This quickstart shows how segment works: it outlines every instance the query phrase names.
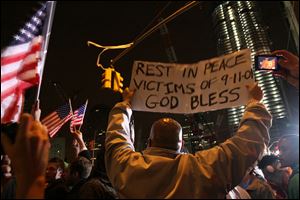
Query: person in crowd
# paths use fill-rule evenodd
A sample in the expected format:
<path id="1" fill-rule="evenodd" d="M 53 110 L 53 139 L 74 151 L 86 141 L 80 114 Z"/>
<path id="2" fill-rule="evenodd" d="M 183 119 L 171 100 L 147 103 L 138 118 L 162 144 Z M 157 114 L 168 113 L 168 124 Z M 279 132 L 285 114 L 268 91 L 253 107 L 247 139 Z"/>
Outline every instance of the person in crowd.
<path id="1" fill-rule="evenodd" d="M 112 186 L 107 176 L 104 159 L 105 149 L 103 144 L 102 147 L 97 153 L 96 159 L 90 176 L 87 182 L 82 186 L 80 190 L 79 197 L 81 199 L 117 199 L 118 197 L 116 192 Z"/>
<path id="2" fill-rule="evenodd" d="M 275 199 L 276 194 L 274 190 L 272 188 L 267 182 L 267 180 L 263 177 L 263 173 L 260 170 L 260 169 L 255 166 L 256 167 L 250 167 L 242 181 L 239 185 L 240 186 L 247 191 L 247 192 L 251 197 L 251 199 Z"/>
<path id="3" fill-rule="evenodd" d="M 46 199 L 61 198 L 65 198 L 67 194 L 68 190 L 68 189 L 65 184 L 65 181 L 63 177 L 65 172 L 65 166 L 64 162 L 61 158 L 55 157 L 54 157 L 49 160 L 48 165 L 46 169 L 46 182 L 45 197 Z"/>
<path id="4" fill-rule="evenodd" d="M 8 155 L 4 155 L 2 156 L 1 154 L 2 159 L 1 157 L 1 182 L 4 178 L 4 180 L 10 179 L 12 177 L 11 162 L 10 157 L 9 159 Z"/>
<path id="5" fill-rule="evenodd" d="M 80 156 L 76 158 L 76 160 L 71 163 L 69 167 L 68 174 L 66 178 L 66 184 L 68 187 L 70 191 L 68 193 L 68 198 L 72 199 L 76 199 L 79 198 L 80 193 L 79 193 L 81 186 L 85 183 L 91 172 L 92 166 L 92 164 L 90 160 L 84 157 Z"/>
<path id="6" fill-rule="evenodd" d="M 81 187 L 80 192 L 79 199 L 117 199 L 118 197 L 116 192 L 112 186 L 107 176 L 105 165 L 104 157 L 105 153 L 105 134 L 99 134 L 95 139 L 90 142 L 90 149 L 94 155 L 96 151 L 96 153 L 91 174 L 86 183 Z M 104 133 L 107 126 L 108 117 L 110 109 L 105 106 L 101 106 L 96 109 L 93 109 L 98 111 L 94 113 L 94 119 L 102 119 L 100 120 L 94 121 L 94 125 L 99 131 Z M 97 150 L 95 151 L 93 150 L 97 143 Z"/>
<path id="7" fill-rule="evenodd" d="M 47 181 L 48 179 L 49 184 L 46 189 L 46 198 L 78 198 L 78 192 L 81 186 L 90 173 L 91 169 L 91 157 L 89 152 L 84 142 L 82 132 L 74 128 L 71 133 L 73 137 L 71 149 L 74 155 L 70 158 L 71 162 L 67 167 L 62 159 L 55 157 L 50 160 L 48 166 L 46 176 Z"/>
<path id="8" fill-rule="evenodd" d="M 278 71 L 274 71 L 274 75 L 276 75 L 280 76 L 285 79 L 287 79 L 285 80 L 296 88 L 299 89 L 299 57 L 293 54 L 288 51 L 284 50 L 277 50 L 271 53 L 274 55 L 282 56 L 284 57 L 283 59 L 279 59 L 278 63 L 281 67 L 282 68 Z"/>
<path id="9" fill-rule="evenodd" d="M 196 152 L 195 155 L 189 154 L 181 154 L 180 151 L 182 144 L 182 127 L 178 122 L 170 118 L 164 118 L 157 121 L 152 125 L 147 149 L 142 152 L 135 152 L 134 145 L 134 132 L 132 120 L 132 112 L 130 103 L 134 93 L 127 88 L 123 93 L 123 102 L 117 103 L 111 111 L 106 135 L 105 150 L 106 148 L 105 157 L 106 167 L 108 176 L 113 186 L 116 190 L 120 198 L 224 198 L 229 191 L 241 182 L 248 168 L 257 160 L 262 157 L 265 147 L 269 141 L 269 129 L 271 125 L 272 117 L 263 104 L 259 102 L 263 99 L 263 93 L 259 86 L 256 84 L 248 87 L 250 99 L 247 105 L 237 133 L 231 138 L 217 146 L 207 150 Z"/>
<path id="10" fill-rule="evenodd" d="M 16 179 L 14 175 L 13 177 L 11 166 L 11 161 L 7 154 L 2 156 L 1 165 L 1 175 L 2 173 L 1 180 L 1 199 L 15 199 L 16 197 Z"/>
<path id="11" fill-rule="evenodd" d="M 292 169 L 292 173 L 290 177 L 289 176 L 288 189 L 288 198 L 291 199 L 299 199 L 299 134 L 286 134 L 279 139 L 278 147 L 280 152 L 279 156 L 282 168 L 283 167 L 291 167 Z"/>
<path id="12" fill-rule="evenodd" d="M 279 159 L 280 158 L 274 155 L 266 155 L 259 161 L 258 166 L 262 171 L 266 180 L 267 180 L 269 184 L 276 193 L 276 199 L 286 199 L 287 197 L 287 190 L 289 175 L 287 168 L 281 168 L 281 164 Z"/>
<path id="13" fill-rule="evenodd" d="M 72 146 L 75 152 L 75 154 L 73 160 L 75 160 L 80 156 L 84 157 L 90 160 L 91 160 L 91 156 L 89 150 L 87 148 L 85 143 L 83 139 L 83 135 L 82 132 L 76 129 L 77 130 L 75 130 L 71 132 L 73 136 Z"/>
<path id="14" fill-rule="evenodd" d="M 14 143 L 10 140 L 6 134 L 1 134 L 1 142 L 4 150 L 7 154 L 11 160 L 12 166 L 16 179 L 17 184 L 16 187 L 16 199 L 23 199 L 28 198 L 32 199 L 37 198 L 41 199 L 44 198 L 44 189 L 46 181 L 45 178 L 45 173 L 48 161 L 48 157 L 50 145 L 49 141 L 47 128 L 38 121 L 34 120 L 31 114 L 22 114 L 17 132 Z"/>
<path id="15" fill-rule="evenodd" d="M 57 157 L 54 157 L 49 160 L 46 170 L 46 180 L 47 184 L 51 184 L 54 181 L 62 178 L 63 174 L 65 170 L 65 166 L 64 162 L 61 158 Z"/>
<path id="16" fill-rule="evenodd" d="M 251 199 L 251 197 L 247 191 L 240 186 L 238 185 L 236 186 L 231 190 L 230 190 L 226 196 L 226 199 Z"/>
<path id="17" fill-rule="evenodd" d="M 15 177 L 13 177 L 11 164 L 11 160 L 8 156 L 3 149 L 2 144 L 1 146 L 1 195 L 4 188 L 7 183 L 11 183 L 12 182 L 11 180 L 12 178 L 15 179 Z M 6 134 L 11 141 L 15 141 L 15 137 L 17 132 L 18 124 L 17 122 L 11 122 L 7 123 L 1 124 L 1 132 L 2 134 Z"/>

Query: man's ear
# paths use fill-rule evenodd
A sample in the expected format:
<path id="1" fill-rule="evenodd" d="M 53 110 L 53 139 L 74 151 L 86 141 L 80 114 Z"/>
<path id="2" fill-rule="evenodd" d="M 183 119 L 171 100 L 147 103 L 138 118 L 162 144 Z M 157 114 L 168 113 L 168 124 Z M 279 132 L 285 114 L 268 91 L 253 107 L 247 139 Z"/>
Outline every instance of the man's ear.
<path id="1" fill-rule="evenodd" d="M 274 167 L 272 165 L 268 165 L 266 168 L 266 170 L 270 173 L 274 173 L 275 171 Z"/>

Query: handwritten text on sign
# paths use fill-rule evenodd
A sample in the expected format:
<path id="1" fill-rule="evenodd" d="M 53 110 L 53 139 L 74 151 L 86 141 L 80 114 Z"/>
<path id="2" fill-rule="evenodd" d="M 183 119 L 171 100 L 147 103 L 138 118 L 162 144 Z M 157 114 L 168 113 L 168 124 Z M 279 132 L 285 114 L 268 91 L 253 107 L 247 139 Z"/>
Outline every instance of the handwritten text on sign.
<path id="1" fill-rule="evenodd" d="M 244 85 L 254 83 L 253 72 L 251 68 L 250 51 L 248 48 L 234 53 L 192 64 L 175 64 L 140 61 L 135 61 L 133 67 L 130 89 L 136 89 L 132 104 L 133 110 L 155 112 L 178 113 L 194 113 L 220 109 L 243 105 L 245 105 L 248 99 L 248 92 Z"/>

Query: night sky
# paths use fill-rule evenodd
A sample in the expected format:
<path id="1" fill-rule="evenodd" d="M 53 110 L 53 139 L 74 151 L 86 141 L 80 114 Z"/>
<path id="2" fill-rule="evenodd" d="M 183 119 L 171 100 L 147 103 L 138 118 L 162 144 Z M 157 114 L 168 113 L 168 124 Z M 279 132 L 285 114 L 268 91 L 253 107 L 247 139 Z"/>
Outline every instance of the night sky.
<path id="1" fill-rule="evenodd" d="M 101 89 L 101 75 L 103 71 L 96 66 L 97 56 L 101 49 L 92 46 L 88 48 L 87 43 L 88 39 L 102 45 L 117 45 L 132 42 L 135 37 L 140 34 L 156 15 L 168 2 L 86 2 L 57 2 L 44 72 L 40 98 L 41 102 L 42 118 L 64 103 L 61 90 L 58 93 L 52 83 L 56 82 L 60 85 L 66 96 L 75 98 L 72 106 L 76 108 L 89 99 L 88 113 L 95 105 L 102 104 L 112 107 L 120 99 L 120 95 Z M 194 62 L 216 56 L 216 47 L 213 41 L 211 26 L 207 16 L 210 11 L 196 6 L 169 23 L 168 28 L 179 62 Z M 143 41 L 118 61 L 115 65 L 116 70 L 120 72 L 124 78 L 124 85 L 129 86 L 132 65 L 134 60 L 140 60 L 168 62 L 167 56 L 164 50 L 163 41 L 158 30 Z M 1 3 L 2 19 L 1 42 L 2 48 L 9 43 L 11 37 L 25 22 L 33 12 L 32 8 L 37 7 L 37 2 L 19 2 L 7 1 Z M 164 18 L 185 4 L 187 2 L 172 2 L 162 14 Z M 109 60 L 119 54 L 122 50 L 115 50 L 102 54 L 103 65 L 107 65 Z M 149 123 L 153 123 L 151 119 L 158 114 L 146 113 L 149 118 Z"/>
<path id="2" fill-rule="evenodd" d="M 56 8 L 44 71 L 40 98 L 41 102 L 42 118 L 59 106 L 65 103 L 61 93 L 56 90 L 52 82 L 56 82 L 61 87 L 67 97 L 73 97 L 73 107 L 77 108 L 89 98 L 88 113 L 97 105 L 103 105 L 111 107 L 120 99 L 120 95 L 101 89 L 101 75 L 103 71 L 96 66 L 97 57 L 101 49 L 92 46 L 88 48 L 87 43 L 88 39 L 102 45 L 118 45 L 131 42 L 152 20 L 155 16 L 168 2 L 164 1 L 134 1 L 130 2 L 122 1 L 103 1 L 99 2 L 79 1 L 74 2 L 70 1 L 64 2 L 58 1 Z M 181 15 L 167 24 L 179 63 L 191 63 L 217 56 L 216 41 L 213 34 L 212 19 L 211 14 L 216 2 L 205 2 L 200 6 L 196 6 Z M 147 38 L 122 58 L 115 65 L 116 70 L 120 72 L 124 78 L 124 85 L 129 87 L 132 65 L 135 60 L 139 60 L 163 62 L 168 62 L 168 58 L 165 52 L 162 38 L 158 31 Z M 11 38 L 26 21 L 33 12 L 32 8 L 38 8 L 37 2 L 1 1 L 1 48 L 5 47 L 9 42 Z M 270 37 L 273 42 L 273 49 L 282 49 L 287 47 L 288 33 L 279 13 L 280 6 L 278 2 L 262 2 L 262 8 L 265 9 L 264 16 L 265 22 L 270 28 Z M 173 116 L 166 114 L 137 112 L 135 115 L 136 127 L 143 127 L 143 134 L 148 134 L 150 126 L 154 120 L 164 116 Z M 163 19 L 185 4 L 185 1 L 171 2 L 162 15 Z M 122 50 L 112 50 L 102 56 L 102 64 L 106 66 L 109 60 L 119 54 Z M 63 135 L 62 131 L 69 131 L 66 125 L 58 135 Z M 87 130 L 88 125 L 84 124 L 83 130 Z M 138 134 L 142 131 L 138 129 Z"/>

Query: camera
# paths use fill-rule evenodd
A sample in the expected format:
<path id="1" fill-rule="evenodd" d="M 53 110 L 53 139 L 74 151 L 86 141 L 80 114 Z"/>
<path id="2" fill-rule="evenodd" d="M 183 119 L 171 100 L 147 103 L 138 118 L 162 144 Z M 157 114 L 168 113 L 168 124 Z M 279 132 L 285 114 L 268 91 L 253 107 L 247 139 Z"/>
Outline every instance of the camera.
<path id="1" fill-rule="evenodd" d="M 279 66 L 278 61 L 281 57 L 280 56 L 268 55 L 259 55 L 255 56 L 255 70 L 267 70 L 278 71 L 280 68 L 280 64 Z"/>

